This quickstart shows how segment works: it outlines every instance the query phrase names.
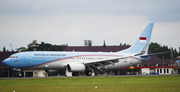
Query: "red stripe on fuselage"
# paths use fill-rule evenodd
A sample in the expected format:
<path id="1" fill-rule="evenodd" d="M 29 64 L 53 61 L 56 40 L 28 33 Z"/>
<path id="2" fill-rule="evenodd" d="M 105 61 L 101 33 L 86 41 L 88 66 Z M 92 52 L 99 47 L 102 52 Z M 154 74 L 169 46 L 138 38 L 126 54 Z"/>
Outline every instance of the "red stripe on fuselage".
<path id="1" fill-rule="evenodd" d="M 27 67 L 25 68 L 29 68 L 38 66 L 49 63 L 57 61 L 71 58 L 78 57 L 91 56 L 108 56 L 119 57 L 123 57 L 123 55 L 77 55 L 79 56 L 75 56 L 67 57 L 55 60 L 46 62 L 44 63 L 33 66 Z M 145 62 L 144 60 L 134 57 L 131 56 L 130 58 L 132 58 L 144 61 Z"/>
<path id="2" fill-rule="evenodd" d="M 78 57 L 91 56 L 110 56 L 119 57 L 123 57 L 123 55 L 77 55 L 79 56 L 75 56 L 67 57 L 55 60 L 46 62 L 44 63 L 33 66 L 27 67 L 25 68 L 29 68 L 38 66 L 49 63 L 57 61 L 71 58 Z"/>

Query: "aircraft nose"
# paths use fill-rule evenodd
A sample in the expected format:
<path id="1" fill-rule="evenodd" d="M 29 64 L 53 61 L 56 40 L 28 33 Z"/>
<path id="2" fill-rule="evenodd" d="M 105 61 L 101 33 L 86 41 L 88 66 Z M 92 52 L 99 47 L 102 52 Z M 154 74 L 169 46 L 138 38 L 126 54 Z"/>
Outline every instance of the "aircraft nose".
<path id="1" fill-rule="evenodd" d="M 7 65 L 7 64 L 9 60 L 5 59 L 2 63 L 5 65 Z"/>

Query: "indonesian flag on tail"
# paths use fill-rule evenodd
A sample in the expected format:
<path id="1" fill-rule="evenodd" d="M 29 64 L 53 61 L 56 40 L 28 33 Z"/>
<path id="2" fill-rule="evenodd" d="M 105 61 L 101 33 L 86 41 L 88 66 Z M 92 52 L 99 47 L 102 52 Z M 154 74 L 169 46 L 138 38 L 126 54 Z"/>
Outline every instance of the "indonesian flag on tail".
<path id="1" fill-rule="evenodd" d="M 139 39 L 141 43 L 146 43 L 146 37 L 140 37 Z"/>

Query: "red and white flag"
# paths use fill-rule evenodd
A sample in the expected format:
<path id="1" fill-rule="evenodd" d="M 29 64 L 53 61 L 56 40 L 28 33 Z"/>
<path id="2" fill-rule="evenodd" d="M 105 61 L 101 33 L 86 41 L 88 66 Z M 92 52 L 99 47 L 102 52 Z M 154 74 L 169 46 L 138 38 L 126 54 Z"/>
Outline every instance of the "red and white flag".
<path id="1" fill-rule="evenodd" d="M 140 37 L 139 39 L 141 43 L 146 43 L 146 37 Z"/>

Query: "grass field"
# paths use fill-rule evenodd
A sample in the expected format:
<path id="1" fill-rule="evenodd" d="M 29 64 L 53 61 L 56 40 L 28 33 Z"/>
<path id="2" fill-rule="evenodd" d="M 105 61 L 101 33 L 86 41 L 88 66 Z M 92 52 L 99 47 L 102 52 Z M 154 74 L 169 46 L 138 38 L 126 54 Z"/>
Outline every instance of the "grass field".
<path id="1" fill-rule="evenodd" d="M 168 76 L 127 76 L 107 77 L 70 77 L 50 78 L 42 78 L 22 79 L 0 79 L 0 92 L 13 92 L 15 89 L 15 92 L 70 92 L 97 92 L 101 91 L 106 92 L 171 92 L 170 88 L 171 89 L 172 87 L 172 92 L 180 92 L 180 75 L 170 75 Z M 94 87 L 98 86 L 97 87 L 97 88 Z"/>

